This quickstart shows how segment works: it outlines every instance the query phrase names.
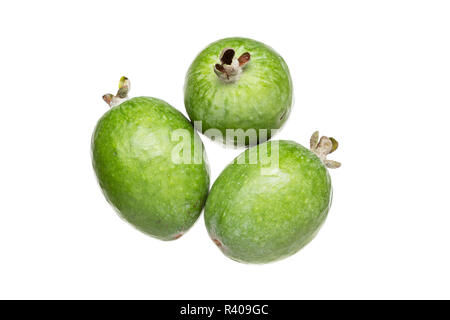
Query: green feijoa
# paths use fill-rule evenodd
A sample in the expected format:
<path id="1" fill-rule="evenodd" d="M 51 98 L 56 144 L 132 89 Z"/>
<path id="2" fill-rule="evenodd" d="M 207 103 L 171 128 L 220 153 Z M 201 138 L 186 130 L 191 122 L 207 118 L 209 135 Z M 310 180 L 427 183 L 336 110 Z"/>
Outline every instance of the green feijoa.
<path id="1" fill-rule="evenodd" d="M 311 150 L 291 141 L 270 141 L 248 149 L 236 158 L 221 174 L 212 187 L 205 206 L 205 222 L 209 235 L 225 255 L 240 262 L 251 263 L 267 263 L 287 257 L 295 253 L 312 240 L 325 220 L 331 205 L 332 195 L 331 181 L 327 168 L 336 168 L 340 166 L 338 162 L 326 159 L 326 155 L 334 151 L 338 147 L 334 138 L 322 137 L 319 142 L 317 132 L 311 139 Z"/>
<path id="2" fill-rule="evenodd" d="M 178 238 L 194 224 L 203 208 L 209 190 L 209 169 L 204 159 L 203 146 L 191 123 L 178 111 L 164 101 L 149 97 L 140 97 L 128 99 L 127 94 L 129 87 L 129 80 L 122 77 L 117 95 L 106 94 L 103 99 L 112 107 L 98 122 L 92 137 L 92 163 L 101 188 L 105 196 L 121 217 L 146 234 L 164 240 L 170 240 Z M 184 136 L 184 148 L 180 148 L 180 136 Z"/>
<path id="3" fill-rule="evenodd" d="M 184 92 L 185 107 L 190 118 L 203 133 L 218 140 L 237 145 L 251 145 L 271 138 L 272 130 L 280 128 L 288 118 L 292 103 L 292 83 L 288 67 L 280 55 L 271 48 L 260 42 L 245 38 L 226 38 L 213 43 L 200 52 L 191 65 L 186 76 Z M 227 129 L 232 131 L 227 134 Z M 218 136 L 217 131 L 222 134 Z"/>

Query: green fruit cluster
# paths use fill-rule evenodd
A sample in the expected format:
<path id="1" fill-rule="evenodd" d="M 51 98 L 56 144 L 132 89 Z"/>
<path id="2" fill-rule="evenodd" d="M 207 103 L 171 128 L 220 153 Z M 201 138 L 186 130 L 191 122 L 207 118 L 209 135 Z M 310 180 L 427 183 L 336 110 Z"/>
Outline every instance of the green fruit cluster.
<path id="1" fill-rule="evenodd" d="M 195 222 L 205 207 L 205 224 L 211 238 L 224 254 L 237 261 L 248 263 L 265 263 L 275 261 L 294 254 L 314 238 L 326 218 L 331 205 L 332 193 L 331 181 L 327 168 L 338 168 L 340 163 L 325 158 L 339 146 L 332 137 L 320 137 L 316 131 L 310 139 L 310 150 L 293 141 L 267 141 L 288 119 L 292 104 L 292 82 L 288 68 L 281 56 L 265 44 L 246 38 L 227 38 L 211 44 L 198 55 L 187 72 L 184 92 L 186 109 L 191 121 L 164 101 L 148 97 L 128 98 L 129 79 L 122 77 L 117 95 L 107 94 L 103 98 L 112 107 L 98 122 L 93 134 L 91 143 L 93 167 L 104 195 L 121 217 L 146 234 L 162 240 L 179 239 Z M 195 129 L 213 139 L 239 146 L 250 146 L 222 172 L 209 191 L 209 170 L 203 145 Z M 229 137 L 230 130 L 244 135 L 244 140 L 235 134 Z"/>

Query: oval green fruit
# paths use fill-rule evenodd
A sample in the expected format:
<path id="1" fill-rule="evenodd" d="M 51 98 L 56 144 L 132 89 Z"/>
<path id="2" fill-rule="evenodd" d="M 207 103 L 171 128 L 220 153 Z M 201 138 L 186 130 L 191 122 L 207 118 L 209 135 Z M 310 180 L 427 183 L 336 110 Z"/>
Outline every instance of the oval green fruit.
<path id="1" fill-rule="evenodd" d="M 225 255 L 240 262 L 251 263 L 265 263 L 282 259 L 295 253 L 312 240 L 327 216 L 332 201 L 332 186 L 328 171 L 322 160 L 315 153 L 292 141 L 270 141 L 248 149 L 236 158 L 221 174 L 212 187 L 205 206 L 205 222 L 209 235 Z"/>
<path id="2" fill-rule="evenodd" d="M 177 239 L 192 226 L 199 216 L 207 197 L 209 186 L 209 176 L 207 164 L 203 160 L 203 144 L 189 121 L 178 111 L 162 100 L 148 97 L 138 97 L 126 101 L 110 109 L 98 122 L 92 138 L 92 162 L 100 185 L 106 198 L 122 217 L 144 233 L 163 240 Z M 173 132 L 181 132 L 187 140 L 189 151 L 188 161 L 182 163 L 174 162 L 173 157 L 178 151 L 179 142 L 173 139 Z"/>
<path id="3" fill-rule="evenodd" d="M 201 132 L 210 137 L 237 145 L 245 145 L 254 144 L 270 139 L 272 134 L 271 130 L 280 128 L 288 118 L 292 103 L 292 82 L 288 68 L 282 57 L 271 48 L 261 42 L 244 38 L 226 38 L 213 43 L 203 50 L 195 59 L 187 72 L 184 91 L 185 95 L 185 107 L 190 118 L 196 125 Z M 235 131 L 236 135 L 226 132 L 227 129 L 243 131 Z"/>

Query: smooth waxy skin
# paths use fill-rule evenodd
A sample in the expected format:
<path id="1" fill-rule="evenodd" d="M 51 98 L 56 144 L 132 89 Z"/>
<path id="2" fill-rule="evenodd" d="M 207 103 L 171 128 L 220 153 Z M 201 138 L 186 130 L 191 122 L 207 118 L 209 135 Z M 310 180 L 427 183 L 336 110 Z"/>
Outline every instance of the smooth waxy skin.
<path id="1" fill-rule="evenodd" d="M 212 187 L 205 206 L 205 222 L 210 236 L 226 256 L 238 261 L 249 263 L 265 263 L 281 259 L 295 253 L 313 239 L 326 217 L 331 204 L 332 194 L 331 180 L 327 170 L 320 159 L 311 151 L 292 141 L 271 141 L 248 149 L 234 160 L 240 161 L 246 156 L 246 164 L 239 164 L 235 161 L 223 171 Z M 255 155 L 259 156 L 266 146 L 271 153 L 276 143 L 279 143 L 279 165 L 262 172 L 261 168 L 270 168 L 259 160 L 256 164 L 250 164 L 248 159 Z"/>
<path id="2" fill-rule="evenodd" d="M 274 50 L 262 43 L 250 39 L 240 38 L 226 38 L 211 44 L 198 55 L 190 67 L 186 76 L 185 87 L 185 106 L 191 121 L 202 121 L 202 133 L 211 128 L 219 129 L 225 138 L 227 129 L 256 129 L 259 136 L 259 129 L 279 129 L 288 118 L 292 103 L 292 83 L 288 67 L 282 58 Z M 239 79 L 232 83 L 226 83 L 220 79 L 214 71 L 215 64 L 220 62 L 220 53 L 225 48 L 231 48 L 235 50 L 235 58 L 246 52 L 250 52 L 251 60 L 244 66 Z M 258 137 L 263 143 L 264 137 Z M 267 136 L 270 138 L 270 131 Z"/>
<path id="3" fill-rule="evenodd" d="M 111 109 L 99 120 L 92 138 L 92 155 L 93 165 L 100 185 L 107 199 L 117 210 L 121 216 L 137 228 L 147 234 L 163 240 L 175 239 L 188 230 L 198 218 L 206 199 L 209 187 L 209 176 L 207 164 L 203 161 L 199 164 L 177 164 L 172 161 L 172 152 L 181 140 L 172 141 L 172 133 L 178 129 L 184 129 L 191 141 L 192 151 L 194 150 L 194 139 L 201 145 L 200 139 L 189 122 L 182 114 L 165 102 L 156 98 L 141 97 L 131 99 Z M 202 149 L 196 149 L 196 156 L 202 158 Z M 193 151 L 190 158 L 194 161 Z"/>

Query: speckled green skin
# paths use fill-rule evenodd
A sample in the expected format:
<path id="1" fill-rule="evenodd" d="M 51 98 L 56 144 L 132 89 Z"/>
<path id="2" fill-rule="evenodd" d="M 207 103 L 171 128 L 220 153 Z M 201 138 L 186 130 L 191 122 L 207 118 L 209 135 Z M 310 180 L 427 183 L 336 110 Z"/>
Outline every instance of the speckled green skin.
<path id="1" fill-rule="evenodd" d="M 249 263 L 266 263 L 284 258 L 295 253 L 312 240 L 327 216 L 331 204 L 332 194 L 331 180 L 327 170 L 320 159 L 311 151 L 292 141 L 279 141 L 279 166 L 271 169 L 268 175 L 261 174 L 261 162 L 254 164 L 238 164 L 234 162 L 223 171 L 212 187 L 205 206 L 205 222 L 210 236 L 227 256 L 237 261 Z M 274 142 L 267 142 L 261 145 L 248 149 L 235 159 L 249 158 L 249 154 L 259 153 L 262 145 L 266 144 L 270 153 Z"/>
<path id="2" fill-rule="evenodd" d="M 99 120 L 92 138 L 92 155 L 93 165 L 100 185 L 107 199 L 117 210 L 122 217 L 144 233 L 163 240 L 174 239 L 189 229 L 197 219 L 203 207 L 209 188 L 209 176 L 207 164 L 174 164 L 171 159 L 172 150 L 180 141 L 171 141 L 171 131 L 182 128 L 186 129 L 192 137 L 191 146 L 194 139 L 199 139 L 190 122 L 178 111 L 162 100 L 146 97 L 132 98 L 111 109 Z"/>
<path id="3" fill-rule="evenodd" d="M 191 121 L 202 121 L 202 130 L 203 134 L 207 129 L 214 128 L 219 129 L 225 138 L 226 129 L 257 129 L 259 135 L 259 129 L 279 129 L 288 118 L 292 103 L 292 83 L 288 67 L 282 58 L 274 50 L 262 43 L 250 39 L 240 38 L 226 38 L 211 44 L 198 55 L 190 67 L 186 76 L 185 87 L 185 106 Z M 214 73 L 214 65 L 220 62 L 219 57 L 223 49 L 228 47 L 234 49 L 237 57 L 246 52 L 250 52 L 251 60 L 244 68 L 239 80 L 233 83 L 225 83 Z M 260 143 L 264 140 L 258 136 Z"/>

